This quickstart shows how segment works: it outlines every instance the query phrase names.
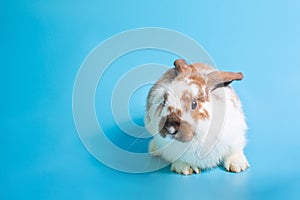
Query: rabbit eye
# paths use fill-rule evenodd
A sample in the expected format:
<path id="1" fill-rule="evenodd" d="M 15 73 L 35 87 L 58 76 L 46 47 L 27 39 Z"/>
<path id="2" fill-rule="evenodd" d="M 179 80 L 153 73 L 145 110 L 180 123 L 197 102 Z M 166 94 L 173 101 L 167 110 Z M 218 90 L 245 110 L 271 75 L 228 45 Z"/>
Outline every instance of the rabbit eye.
<path id="1" fill-rule="evenodd" d="M 165 106 L 167 101 L 168 95 L 165 93 L 163 97 L 163 100 L 161 104 L 163 106 Z"/>
<path id="2" fill-rule="evenodd" d="M 191 104 L 191 107 L 193 110 L 197 108 L 197 101 L 195 100 L 193 100 Z"/>

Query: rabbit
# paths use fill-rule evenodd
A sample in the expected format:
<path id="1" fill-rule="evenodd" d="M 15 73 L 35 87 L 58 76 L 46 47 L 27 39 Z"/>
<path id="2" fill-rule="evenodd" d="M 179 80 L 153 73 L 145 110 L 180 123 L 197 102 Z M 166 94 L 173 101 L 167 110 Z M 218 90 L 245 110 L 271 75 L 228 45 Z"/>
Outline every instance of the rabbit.
<path id="1" fill-rule="evenodd" d="M 153 137 L 149 143 L 149 152 L 153 156 L 160 156 L 165 160 L 171 162 L 171 170 L 177 173 L 187 175 L 200 172 L 207 169 L 222 165 L 228 172 L 241 172 L 250 166 L 244 154 L 244 148 L 246 144 L 246 135 L 247 125 L 245 119 L 240 100 L 230 84 L 231 82 L 243 79 L 243 74 L 239 73 L 219 71 L 208 65 L 203 63 L 187 64 L 184 59 L 179 59 L 174 62 L 175 67 L 167 70 L 157 82 L 152 86 L 147 97 L 146 110 L 144 121 L 146 128 Z"/>

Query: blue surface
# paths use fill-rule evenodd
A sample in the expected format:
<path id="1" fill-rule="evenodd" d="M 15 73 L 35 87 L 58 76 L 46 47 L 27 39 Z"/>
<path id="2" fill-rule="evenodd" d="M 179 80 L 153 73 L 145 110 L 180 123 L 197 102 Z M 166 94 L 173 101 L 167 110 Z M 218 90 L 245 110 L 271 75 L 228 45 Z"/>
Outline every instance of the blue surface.
<path id="1" fill-rule="evenodd" d="M 239 199 L 299 199 L 300 177 L 299 145 L 300 86 L 299 81 L 300 67 L 300 12 L 300 3 L 295 0 L 279 1 L 211 1 L 207 2 L 161 1 L 154 0 L 150 2 L 136 1 L 128 2 L 108 1 L 104 4 L 99 1 L 32 1 L 0 1 L 0 14 L 1 96 L 0 113 L 1 135 L 0 199 L 186 199 L 226 198 Z M 246 154 L 252 166 L 249 170 L 239 174 L 228 173 L 218 168 L 196 175 L 185 177 L 169 172 L 169 168 L 145 174 L 129 174 L 110 169 L 93 158 L 83 146 L 77 134 L 72 115 L 72 90 L 77 71 L 86 56 L 100 42 L 113 35 L 125 30 L 149 26 L 162 27 L 176 30 L 192 37 L 206 49 L 218 67 L 224 70 L 241 71 L 246 75 L 244 81 L 234 84 L 243 102 L 249 126 Z M 170 55 L 153 56 L 153 61 L 170 65 L 174 61 L 169 59 Z M 143 102 L 147 91 L 142 90 L 134 95 L 132 101 Z M 141 113 L 144 103 L 136 103 Z M 139 117 L 135 116 L 137 123 L 142 123 Z M 146 63 L 152 57 L 146 57 Z"/>

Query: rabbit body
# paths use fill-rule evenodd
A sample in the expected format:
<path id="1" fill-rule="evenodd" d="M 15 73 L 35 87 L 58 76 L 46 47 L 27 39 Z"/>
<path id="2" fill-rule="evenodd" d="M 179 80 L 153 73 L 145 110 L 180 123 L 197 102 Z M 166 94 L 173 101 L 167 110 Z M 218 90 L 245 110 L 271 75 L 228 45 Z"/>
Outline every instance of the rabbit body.
<path id="1" fill-rule="evenodd" d="M 247 127 L 239 98 L 233 89 L 229 84 L 235 80 L 241 80 L 244 76 L 240 73 L 224 72 L 218 71 L 207 65 L 200 63 L 189 65 L 183 60 L 176 60 L 174 64 L 175 68 L 169 69 L 156 83 L 151 89 L 148 96 L 145 120 L 146 129 L 154 136 L 149 145 L 149 151 L 154 156 L 160 156 L 164 159 L 172 163 L 171 169 L 176 172 L 187 175 L 194 173 L 200 173 L 202 169 L 208 169 L 222 164 L 227 171 L 238 172 L 245 170 L 249 165 L 243 151 L 246 143 L 245 135 Z"/>

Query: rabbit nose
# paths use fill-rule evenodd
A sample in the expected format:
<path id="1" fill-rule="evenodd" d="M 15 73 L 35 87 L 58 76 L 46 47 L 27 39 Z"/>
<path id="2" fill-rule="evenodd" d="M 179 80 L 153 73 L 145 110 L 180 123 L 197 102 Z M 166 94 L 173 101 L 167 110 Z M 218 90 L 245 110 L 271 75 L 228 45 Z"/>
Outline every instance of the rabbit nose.
<path id="1" fill-rule="evenodd" d="M 171 134 L 176 134 L 178 131 L 180 124 L 180 120 L 170 120 L 168 117 L 165 123 L 164 127 L 170 135 Z"/>
<path id="2" fill-rule="evenodd" d="M 177 132 L 177 130 L 172 126 L 170 127 L 168 127 L 167 130 L 170 134 L 176 134 Z"/>

